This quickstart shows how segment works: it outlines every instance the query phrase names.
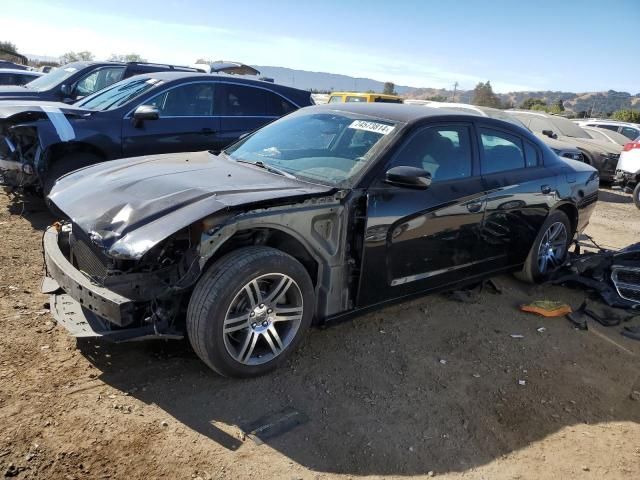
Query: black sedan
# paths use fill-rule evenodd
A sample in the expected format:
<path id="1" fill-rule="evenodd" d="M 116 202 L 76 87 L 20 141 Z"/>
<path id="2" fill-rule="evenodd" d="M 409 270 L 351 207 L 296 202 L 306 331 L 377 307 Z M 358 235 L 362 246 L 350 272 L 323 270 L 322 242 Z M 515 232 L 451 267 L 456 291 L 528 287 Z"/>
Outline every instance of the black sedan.
<path id="1" fill-rule="evenodd" d="M 510 270 L 529 281 L 539 281 L 563 263 L 573 237 L 585 228 L 597 200 L 598 172 L 584 163 L 561 159 L 530 132 L 512 123 L 439 109 L 387 104 L 346 104 L 311 107 L 292 113 L 232 145 L 218 156 L 207 152 L 149 156 L 137 160 L 123 159 L 82 170 L 59 179 L 48 199 L 71 220 L 47 231 L 43 240 L 53 315 L 75 336 L 106 336 L 116 340 L 146 337 L 179 338 L 186 334 L 199 357 L 215 371 L 227 376 L 252 376 L 267 372 L 289 355 L 312 323 L 327 322 L 427 292 L 450 288 Z"/>

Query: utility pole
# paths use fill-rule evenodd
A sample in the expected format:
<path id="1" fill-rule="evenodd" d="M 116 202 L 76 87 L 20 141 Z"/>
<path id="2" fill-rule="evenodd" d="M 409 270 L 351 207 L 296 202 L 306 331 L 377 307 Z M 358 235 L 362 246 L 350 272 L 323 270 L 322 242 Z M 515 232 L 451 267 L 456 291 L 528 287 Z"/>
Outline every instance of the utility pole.
<path id="1" fill-rule="evenodd" d="M 455 102 L 455 98 L 458 85 L 459 85 L 457 81 L 454 84 L 454 88 L 452 98 L 451 100 L 454 104 Z"/>

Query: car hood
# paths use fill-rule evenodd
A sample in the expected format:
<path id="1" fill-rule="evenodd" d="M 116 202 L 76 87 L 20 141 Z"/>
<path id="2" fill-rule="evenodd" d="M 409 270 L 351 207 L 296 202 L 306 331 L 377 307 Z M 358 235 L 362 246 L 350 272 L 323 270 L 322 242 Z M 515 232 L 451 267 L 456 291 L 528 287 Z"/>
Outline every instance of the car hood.
<path id="1" fill-rule="evenodd" d="M 567 150 L 572 150 L 579 151 L 574 143 L 569 142 L 571 141 L 566 141 L 554 139 L 546 135 L 539 133 L 534 132 L 535 135 L 544 143 L 549 147 L 553 149 L 566 151 Z"/>
<path id="2" fill-rule="evenodd" d="M 310 196 L 321 196 L 332 192 L 334 188 L 300 181 L 206 152 L 197 152 L 148 156 L 111 161 L 81 169 L 60 178 L 49 195 L 48 201 L 68 217 L 110 256 L 117 258 L 138 259 L 159 242 L 176 232 L 203 218 L 226 211 L 298 201 Z"/>
<path id="3" fill-rule="evenodd" d="M 66 116 L 72 115 L 76 116 L 94 113 L 94 111 L 80 108 L 75 106 L 59 102 L 51 102 L 35 100 L 19 100 L 15 99 L 9 100 L 3 100 L 0 96 L 0 120 L 10 119 L 15 116 L 42 116 L 46 115 L 51 116 L 56 113 L 62 113 Z"/>
<path id="4" fill-rule="evenodd" d="M 622 147 L 618 145 L 605 141 L 594 139 L 589 139 L 574 137 L 561 136 L 559 138 L 561 141 L 570 142 L 579 147 L 589 151 L 594 150 L 600 152 L 608 153 L 613 154 L 620 154 L 622 151 Z"/>

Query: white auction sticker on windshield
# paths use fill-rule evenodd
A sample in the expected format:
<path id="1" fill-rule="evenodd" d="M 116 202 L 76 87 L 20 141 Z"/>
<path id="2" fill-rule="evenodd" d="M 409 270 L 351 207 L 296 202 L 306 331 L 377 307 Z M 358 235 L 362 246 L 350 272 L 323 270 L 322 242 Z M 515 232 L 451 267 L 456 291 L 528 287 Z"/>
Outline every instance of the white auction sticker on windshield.
<path id="1" fill-rule="evenodd" d="M 355 120 L 350 124 L 348 128 L 360 130 L 371 131 L 369 132 L 379 133 L 383 135 L 387 135 L 393 131 L 395 127 L 381 123 L 376 122 L 359 120 Z"/>

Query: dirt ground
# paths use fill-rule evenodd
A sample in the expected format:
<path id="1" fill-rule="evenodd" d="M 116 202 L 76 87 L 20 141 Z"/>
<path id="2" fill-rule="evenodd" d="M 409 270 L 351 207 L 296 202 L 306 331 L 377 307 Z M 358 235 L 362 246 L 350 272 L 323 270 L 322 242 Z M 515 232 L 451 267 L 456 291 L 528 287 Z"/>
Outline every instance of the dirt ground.
<path id="1" fill-rule="evenodd" d="M 300 351 L 284 367 L 269 376 L 247 381 L 225 380 L 205 368 L 185 343 L 150 342 L 114 345 L 91 341 L 78 342 L 56 326 L 46 308 L 48 298 L 38 292 L 42 273 L 41 230 L 52 221 L 39 202 L 17 203 L 0 191 L 0 387 L 0 475 L 37 479 L 151 479 L 272 478 L 297 479 L 427 477 L 486 479 L 640 478 L 640 401 L 631 397 L 632 390 L 640 390 L 640 343 L 620 336 L 620 327 L 606 328 L 591 324 L 588 331 L 576 331 L 565 318 L 544 319 L 518 312 L 520 302 L 546 298 L 580 305 L 584 293 L 561 287 L 530 287 L 507 275 L 496 278 L 504 293 L 483 292 L 476 303 L 459 303 L 441 294 L 389 308 L 328 329 L 312 331 Z M 602 246 L 621 247 L 639 240 L 640 214 L 626 194 L 604 190 L 588 231 Z M 309 421 L 260 445 L 241 436 L 241 426 L 289 406 L 307 415 Z"/>

